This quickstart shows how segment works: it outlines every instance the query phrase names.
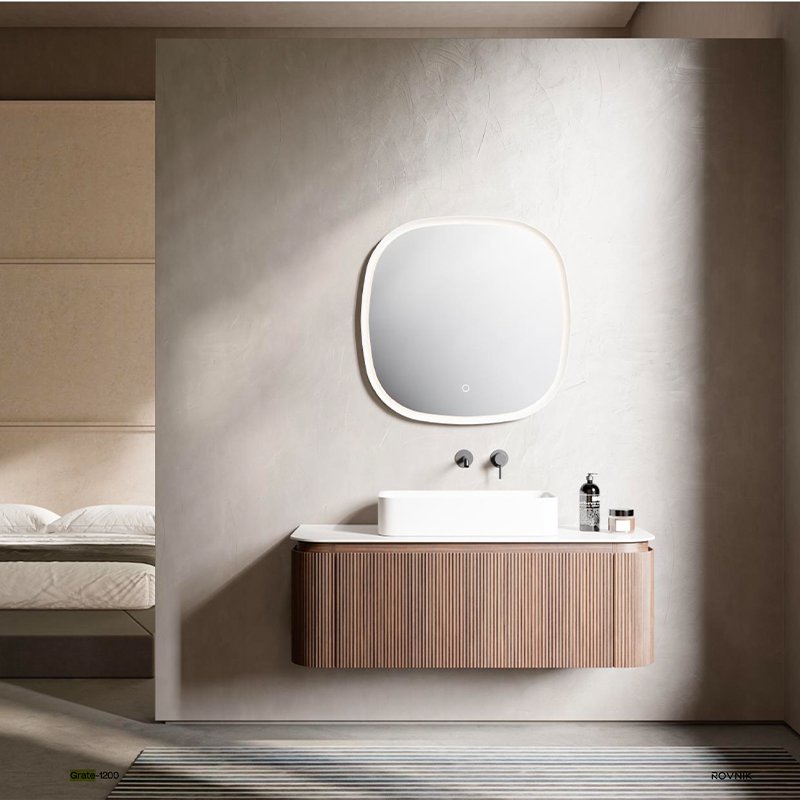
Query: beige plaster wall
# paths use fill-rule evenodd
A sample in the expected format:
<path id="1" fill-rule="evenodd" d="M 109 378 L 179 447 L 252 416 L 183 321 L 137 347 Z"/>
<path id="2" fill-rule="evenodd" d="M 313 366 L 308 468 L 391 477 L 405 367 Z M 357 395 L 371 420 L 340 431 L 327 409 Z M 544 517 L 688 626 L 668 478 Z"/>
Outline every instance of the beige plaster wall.
<path id="1" fill-rule="evenodd" d="M 158 45 L 157 315 L 159 570 L 157 714 L 160 719 L 778 719 L 782 713 L 782 328 L 782 249 L 780 45 L 773 42 L 511 40 L 305 41 L 169 41 Z M 497 488 L 493 470 L 480 466 L 497 446 L 512 456 L 502 488 L 547 488 L 560 495 L 562 521 L 575 521 L 577 491 L 586 470 L 598 470 L 605 503 L 630 503 L 657 539 L 656 663 L 647 669 L 620 671 L 311 671 L 289 663 L 289 533 L 301 522 L 373 521 L 376 493 L 389 488 Z M 574 320 L 567 377 L 555 401 L 535 417 L 506 425 L 465 428 L 424 425 L 395 417 L 369 394 L 360 369 L 354 321 L 360 276 L 370 248 L 394 226 L 415 218 L 453 213 L 519 218 L 544 230 L 565 254 Z M 477 454 L 478 469 L 458 471 L 451 458 L 463 446 Z"/>
<path id="2" fill-rule="evenodd" d="M 89 503 L 154 503 L 154 107 L 152 102 L 0 102 L 0 146 L 5 158 L 0 193 L 0 342 L 0 502 L 32 502 L 62 513 Z"/>

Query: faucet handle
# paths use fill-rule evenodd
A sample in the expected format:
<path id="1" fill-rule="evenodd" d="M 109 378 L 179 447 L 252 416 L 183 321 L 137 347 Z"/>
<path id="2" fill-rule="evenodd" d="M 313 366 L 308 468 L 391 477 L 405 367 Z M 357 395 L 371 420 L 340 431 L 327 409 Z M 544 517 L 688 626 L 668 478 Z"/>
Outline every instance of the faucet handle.
<path id="1" fill-rule="evenodd" d="M 469 468 L 474 459 L 473 454 L 468 450 L 461 449 L 457 452 L 454 459 L 456 464 L 461 468 Z"/>
<path id="2" fill-rule="evenodd" d="M 490 459 L 492 465 L 498 468 L 498 478 L 502 480 L 502 468 L 508 464 L 509 460 L 508 454 L 503 449 L 499 449 L 492 452 Z"/>

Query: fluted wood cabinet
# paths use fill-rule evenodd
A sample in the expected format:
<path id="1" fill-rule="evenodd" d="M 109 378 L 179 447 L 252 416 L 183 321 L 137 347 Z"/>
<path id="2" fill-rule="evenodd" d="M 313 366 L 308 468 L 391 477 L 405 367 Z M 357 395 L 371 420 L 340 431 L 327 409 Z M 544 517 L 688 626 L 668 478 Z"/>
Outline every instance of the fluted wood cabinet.
<path id="1" fill-rule="evenodd" d="M 299 665 L 322 668 L 571 668 L 638 667 L 652 663 L 654 656 L 653 605 L 654 552 L 646 543 L 591 545 L 559 544 L 487 544 L 361 545 L 300 543 L 292 552 L 292 659 Z"/>

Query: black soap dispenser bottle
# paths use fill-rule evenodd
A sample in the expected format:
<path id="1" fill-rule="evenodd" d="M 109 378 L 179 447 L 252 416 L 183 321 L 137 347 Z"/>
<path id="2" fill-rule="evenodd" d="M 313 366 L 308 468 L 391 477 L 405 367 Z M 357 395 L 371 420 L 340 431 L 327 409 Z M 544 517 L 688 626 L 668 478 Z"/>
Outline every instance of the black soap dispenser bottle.
<path id="1" fill-rule="evenodd" d="M 579 525 L 581 531 L 596 532 L 600 530 L 600 489 L 593 479 L 596 473 L 587 473 L 586 482 L 580 487 L 579 496 Z"/>

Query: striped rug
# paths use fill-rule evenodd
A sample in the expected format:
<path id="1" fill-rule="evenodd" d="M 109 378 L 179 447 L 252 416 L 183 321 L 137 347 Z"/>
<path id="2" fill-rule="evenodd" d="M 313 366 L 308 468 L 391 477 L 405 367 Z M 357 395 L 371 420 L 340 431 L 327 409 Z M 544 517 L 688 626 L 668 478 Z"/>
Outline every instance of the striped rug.
<path id="1" fill-rule="evenodd" d="M 671 747 L 599 748 L 454 747 L 386 746 L 248 746 L 232 747 L 148 748 L 141 752 L 109 797 L 113 800 L 147 798 L 263 798 L 271 800 L 351 799 L 434 800 L 438 798 L 465 800 L 518 800 L 530 798 L 558 798 L 563 800 L 685 798 L 800 798 L 800 764 L 781 748 Z"/>

